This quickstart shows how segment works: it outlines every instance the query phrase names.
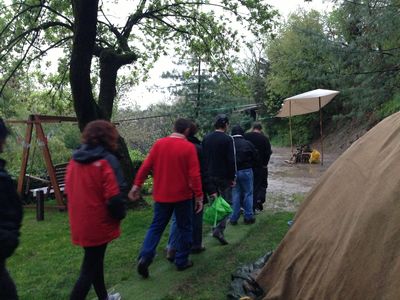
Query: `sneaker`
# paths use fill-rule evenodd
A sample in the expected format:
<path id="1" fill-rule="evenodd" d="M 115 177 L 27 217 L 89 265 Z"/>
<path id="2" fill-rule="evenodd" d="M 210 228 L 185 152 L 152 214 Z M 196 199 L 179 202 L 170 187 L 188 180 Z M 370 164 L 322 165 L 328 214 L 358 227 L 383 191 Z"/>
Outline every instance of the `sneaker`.
<path id="1" fill-rule="evenodd" d="M 220 231 L 214 231 L 212 235 L 215 238 L 223 245 L 227 245 L 228 243 L 225 239 L 225 238 L 222 232 Z"/>
<path id="2" fill-rule="evenodd" d="M 192 261 L 190 260 L 188 260 L 186 264 L 182 266 L 177 266 L 177 270 L 179 271 L 183 271 L 187 269 L 192 267 L 194 265 Z"/>
<path id="3" fill-rule="evenodd" d="M 149 276 L 148 266 L 151 264 L 144 259 L 145 258 L 140 258 L 138 264 L 137 268 L 137 272 L 144 278 L 148 278 Z"/>
<path id="4" fill-rule="evenodd" d="M 196 247 L 191 249 L 191 254 L 198 254 L 206 250 L 207 249 L 203 246 L 199 247 Z"/>
<path id="5" fill-rule="evenodd" d="M 121 300 L 121 297 L 119 293 L 115 293 L 111 294 L 112 293 L 108 294 L 107 300 Z"/>
<path id="6" fill-rule="evenodd" d="M 229 222 L 230 224 L 236 226 L 234 225 L 238 225 L 238 223 L 239 222 L 235 221 L 230 220 Z"/>
<path id="7" fill-rule="evenodd" d="M 250 218 L 252 219 L 248 219 L 246 220 L 245 218 L 244 223 L 245 224 L 247 225 L 254 224 L 256 220 L 255 218 Z"/>

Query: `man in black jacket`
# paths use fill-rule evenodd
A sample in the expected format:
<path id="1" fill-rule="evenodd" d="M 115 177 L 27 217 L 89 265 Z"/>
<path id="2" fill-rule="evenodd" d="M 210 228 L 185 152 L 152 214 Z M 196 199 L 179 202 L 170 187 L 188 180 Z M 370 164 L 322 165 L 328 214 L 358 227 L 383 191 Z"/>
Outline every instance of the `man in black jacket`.
<path id="1" fill-rule="evenodd" d="M 231 134 L 234 141 L 234 151 L 236 159 L 236 183 L 233 189 L 232 193 L 233 211 L 230 217 L 230 223 L 235 226 L 240 216 L 240 209 L 243 205 L 244 213 L 244 224 L 253 224 L 255 221 L 253 210 L 253 171 L 252 169 L 257 160 L 257 151 L 253 144 L 243 137 L 244 131 L 239 124 L 232 128 Z"/>
<path id="2" fill-rule="evenodd" d="M 14 300 L 18 298 L 15 285 L 6 268 L 6 259 L 11 256 L 18 245 L 19 241 L 19 232 L 22 220 L 22 205 L 16 191 L 15 184 L 5 169 L 5 161 L 0 158 L 0 299 Z M 8 131 L 2 119 L 0 117 L 0 154 L 3 150 Z"/>
<path id="3" fill-rule="evenodd" d="M 253 206 L 253 209 L 263 210 L 263 204 L 266 198 L 266 190 L 268 186 L 268 165 L 272 152 L 270 142 L 268 138 L 262 133 L 262 127 L 260 123 L 254 122 L 252 132 L 246 133 L 244 136 L 244 138 L 251 142 L 256 148 L 258 152 L 258 159 L 256 164 L 253 169 L 254 181 Z"/>
<path id="4" fill-rule="evenodd" d="M 231 202 L 232 195 L 231 186 L 234 185 L 235 173 L 233 151 L 233 143 L 232 138 L 228 135 L 226 133 L 229 123 L 228 117 L 224 114 L 219 114 L 216 118 L 214 126 L 215 131 L 210 133 L 204 138 L 202 143 L 205 162 L 210 181 L 218 192 L 227 202 Z M 223 245 L 228 244 L 224 236 L 224 232 L 228 216 L 218 223 L 216 227 L 213 230 L 213 236 Z"/>

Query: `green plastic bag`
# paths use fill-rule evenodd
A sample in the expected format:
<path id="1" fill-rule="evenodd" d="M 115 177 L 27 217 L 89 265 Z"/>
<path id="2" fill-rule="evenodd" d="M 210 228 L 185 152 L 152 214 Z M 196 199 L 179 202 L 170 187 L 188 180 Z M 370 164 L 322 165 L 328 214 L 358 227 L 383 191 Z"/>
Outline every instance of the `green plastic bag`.
<path id="1" fill-rule="evenodd" d="M 215 227 L 217 223 L 223 219 L 227 216 L 232 213 L 232 209 L 228 202 L 227 202 L 220 196 L 218 196 L 213 202 L 211 205 L 206 208 L 204 213 L 203 218 L 205 222 L 214 226 Z"/>

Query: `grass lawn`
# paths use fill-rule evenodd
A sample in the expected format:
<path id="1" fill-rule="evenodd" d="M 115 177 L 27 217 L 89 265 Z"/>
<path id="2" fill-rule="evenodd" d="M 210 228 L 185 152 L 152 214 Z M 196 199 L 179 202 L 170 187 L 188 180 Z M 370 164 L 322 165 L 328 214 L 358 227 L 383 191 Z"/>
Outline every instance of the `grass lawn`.
<path id="1" fill-rule="evenodd" d="M 204 228 L 206 251 L 201 254 L 192 256 L 195 266 L 183 272 L 177 272 L 174 266 L 165 259 L 163 250 L 166 244 L 167 234 L 165 234 L 158 248 L 158 254 L 150 268 L 150 279 L 144 280 L 136 272 L 136 259 L 147 228 L 151 222 L 152 208 L 145 209 L 130 211 L 122 226 L 123 233 L 119 239 L 109 244 L 106 254 L 105 269 L 106 284 L 108 288 L 120 292 L 124 300 L 150 299 L 225 299 L 230 281 L 230 275 L 240 264 L 252 262 L 270 250 L 274 249 L 287 231 L 287 221 L 292 218 L 293 213 L 264 213 L 257 215 L 257 222 L 253 225 L 244 225 L 240 222 L 238 226 L 228 226 L 226 236 L 230 244 L 226 246 L 220 246 L 218 242 L 210 236 L 210 226 Z M 45 211 L 45 222 L 36 222 L 34 210 L 26 210 L 22 230 L 21 243 L 15 254 L 8 261 L 8 268 L 16 283 L 21 300 L 67 299 L 78 274 L 83 255 L 82 248 L 71 245 L 67 214 L 55 211 Z M 87 299 L 97 299 L 92 289 Z"/>

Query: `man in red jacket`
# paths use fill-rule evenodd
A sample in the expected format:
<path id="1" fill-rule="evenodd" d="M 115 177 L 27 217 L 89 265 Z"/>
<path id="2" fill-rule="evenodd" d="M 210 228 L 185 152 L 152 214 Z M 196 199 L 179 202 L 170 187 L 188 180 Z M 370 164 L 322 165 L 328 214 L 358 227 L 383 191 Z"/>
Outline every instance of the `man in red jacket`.
<path id="1" fill-rule="evenodd" d="M 137 200 L 140 196 L 140 189 L 150 171 L 153 171 L 154 189 L 153 187 L 154 212 L 153 220 L 148 230 L 139 255 L 138 273 L 146 279 L 149 275 L 148 268 L 152 261 L 156 253 L 156 248 L 165 229 L 173 213 L 175 213 L 178 230 L 178 240 L 175 258 L 175 263 L 179 272 L 194 265 L 188 258 L 190 252 L 192 240 L 192 216 L 193 194 L 195 199 L 195 206 L 196 212 L 200 212 L 202 209 L 203 194 L 201 184 L 200 170 L 199 163 L 195 146 L 186 139 L 190 131 L 191 121 L 184 119 L 177 119 L 174 125 L 174 133 L 167 137 L 158 140 L 153 146 L 149 154 L 141 166 L 136 175 L 133 186 L 128 195 L 131 200 Z"/>

